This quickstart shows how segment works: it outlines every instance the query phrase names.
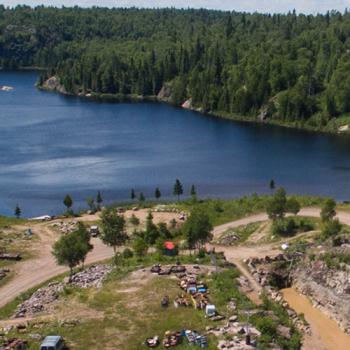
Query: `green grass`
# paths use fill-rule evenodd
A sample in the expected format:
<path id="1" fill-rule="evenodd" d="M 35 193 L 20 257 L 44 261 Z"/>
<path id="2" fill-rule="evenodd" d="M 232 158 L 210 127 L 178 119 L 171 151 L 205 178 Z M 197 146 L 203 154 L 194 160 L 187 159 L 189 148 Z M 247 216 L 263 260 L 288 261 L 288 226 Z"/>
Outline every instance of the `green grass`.
<path id="1" fill-rule="evenodd" d="M 0 216 L 0 228 L 2 228 L 15 225 L 20 225 L 25 224 L 29 221 L 25 219 L 19 219 L 11 217 Z"/>
<path id="2" fill-rule="evenodd" d="M 243 197 L 239 199 L 224 200 L 220 199 L 208 199 L 201 201 L 194 202 L 190 200 L 182 202 L 177 204 L 178 208 L 191 212 L 190 211 L 197 208 L 202 210 L 208 214 L 211 220 L 211 223 L 215 226 L 239 219 L 246 216 L 251 215 L 265 211 L 269 200 L 271 196 L 264 195 L 260 196 L 256 195 L 250 195 L 252 196 Z M 324 202 L 324 198 L 309 196 L 294 196 L 300 203 L 301 207 L 315 206 L 319 206 Z"/>

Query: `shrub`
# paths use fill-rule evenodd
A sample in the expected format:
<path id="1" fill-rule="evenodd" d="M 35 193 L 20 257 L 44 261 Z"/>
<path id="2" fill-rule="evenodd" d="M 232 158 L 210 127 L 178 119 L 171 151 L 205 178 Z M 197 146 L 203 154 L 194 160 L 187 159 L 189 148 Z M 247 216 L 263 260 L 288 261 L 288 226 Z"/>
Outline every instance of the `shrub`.
<path id="1" fill-rule="evenodd" d="M 132 225 L 137 226 L 140 224 L 140 221 L 133 213 L 129 220 Z"/>
<path id="2" fill-rule="evenodd" d="M 122 255 L 123 255 L 123 258 L 128 259 L 133 257 L 133 255 L 134 255 L 132 250 L 128 248 L 125 248 Z"/>
<path id="3" fill-rule="evenodd" d="M 274 221 L 272 227 L 272 232 L 274 235 L 289 236 L 294 234 L 297 228 L 295 221 L 293 218 L 288 218 L 286 219 L 279 219 Z"/>
<path id="4" fill-rule="evenodd" d="M 330 237 L 335 236 L 341 231 L 342 227 L 342 226 L 337 218 L 333 220 L 328 220 L 324 222 L 322 232 L 324 238 L 326 239 Z"/>

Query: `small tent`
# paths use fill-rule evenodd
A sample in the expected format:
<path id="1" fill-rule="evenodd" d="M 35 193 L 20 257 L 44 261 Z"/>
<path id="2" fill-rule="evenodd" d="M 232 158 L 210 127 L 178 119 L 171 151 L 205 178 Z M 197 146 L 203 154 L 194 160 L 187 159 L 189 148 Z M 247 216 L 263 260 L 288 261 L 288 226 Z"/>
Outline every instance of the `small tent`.
<path id="1" fill-rule="evenodd" d="M 164 255 L 171 256 L 176 256 L 177 254 L 177 249 L 176 244 L 170 241 L 166 241 L 165 243 L 164 241 Z"/>

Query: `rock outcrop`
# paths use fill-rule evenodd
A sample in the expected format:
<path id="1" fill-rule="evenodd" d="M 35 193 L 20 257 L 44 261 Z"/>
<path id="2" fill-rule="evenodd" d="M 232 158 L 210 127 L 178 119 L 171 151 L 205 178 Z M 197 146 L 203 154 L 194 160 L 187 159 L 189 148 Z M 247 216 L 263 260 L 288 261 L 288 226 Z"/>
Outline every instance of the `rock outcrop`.
<path id="1" fill-rule="evenodd" d="M 321 261 L 312 261 L 299 266 L 293 273 L 293 286 L 301 293 L 309 297 L 311 300 L 314 306 L 336 321 L 342 330 L 350 334 L 350 272 L 348 269 L 338 270 L 328 268 L 325 262 Z"/>
<path id="2" fill-rule="evenodd" d="M 50 91 L 55 91 L 64 94 L 68 94 L 68 93 L 65 87 L 61 82 L 59 77 L 55 76 L 53 76 L 43 82 L 42 86 L 40 86 L 42 89 Z"/>
<path id="3" fill-rule="evenodd" d="M 162 102 L 171 103 L 173 102 L 173 98 L 172 93 L 173 95 L 172 87 L 171 83 L 165 83 L 164 85 L 159 92 L 156 99 Z"/>

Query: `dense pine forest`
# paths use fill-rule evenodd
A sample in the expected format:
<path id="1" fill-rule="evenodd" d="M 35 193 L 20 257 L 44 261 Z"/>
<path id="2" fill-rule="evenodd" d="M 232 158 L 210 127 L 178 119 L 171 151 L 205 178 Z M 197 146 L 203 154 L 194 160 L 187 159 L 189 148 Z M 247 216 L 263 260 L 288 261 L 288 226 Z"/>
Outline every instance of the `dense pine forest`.
<path id="1" fill-rule="evenodd" d="M 156 96 L 165 84 L 171 91 L 171 102 L 178 105 L 191 98 L 193 108 L 226 116 L 262 117 L 286 123 L 321 128 L 347 120 L 346 116 L 350 111 L 350 13 L 333 12 L 322 15 L 298 15 L 294 12 L 284 15 L 252 14 L 206 10 L 147 9 L 65 8 L 59 9 L 42 7 L 32 8 L 21 5 L 11 10 L 0 5 L 0 66 L 11 69 L 32 66 L 48 68 L 41 79 L 54 75 L 58 76 L 69 93 L 84 93 Z"/>

